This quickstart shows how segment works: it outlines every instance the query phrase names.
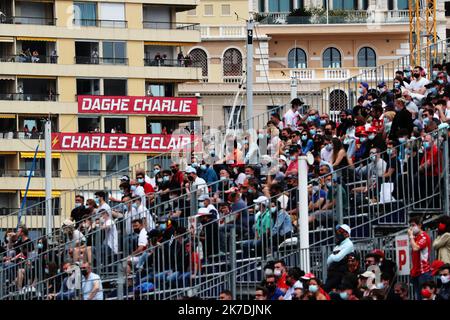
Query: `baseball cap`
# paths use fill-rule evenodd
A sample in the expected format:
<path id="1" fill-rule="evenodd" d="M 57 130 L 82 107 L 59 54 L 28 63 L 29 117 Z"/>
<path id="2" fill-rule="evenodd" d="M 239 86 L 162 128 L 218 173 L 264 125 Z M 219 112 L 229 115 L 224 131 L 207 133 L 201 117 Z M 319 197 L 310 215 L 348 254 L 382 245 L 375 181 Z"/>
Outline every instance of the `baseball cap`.
<path id="1" fill-rule="evenodd" d="M 348 233 L 350 236 L 351 230 L 351 228 L 346 224 L 340 224 L 342 225 L 337 225 L 336 228 L 336 230 L 341 229 L 342 229 Z"/>
<path id="2" fill-rule="evenodd" d="M 444 264 L 444 262 L 440 260 L 434 260 L 431 265 L 431 268 L 432 276 L 438 275 L 437 274 L 440 270 L 440 269 Z"/>
<path id="3" fill-rule="evenodd" d="M 385 255 L 383 250 L 379 249 L 373 249 L 371 253 L 376 255 L 384 259 Z"/>
<path id="4" fill-rule="evenodd" d="M 315 279 L 316 278 L 314 274 L 312 273 L 306 273 L 305 275 L 301 277 L 302 279 L 307 280 Z"/>
<path id="5" fill-rule="evenodd" d="M 369 89 L 369 84 L 366 82 L 360 82 L 361 85 L 367 89 Z"/>
<path id="6" fill-rule="evenodd" d="M 253 200 L 254 203 L 267 203 L 269 199 L 267 197 L 263 196 L 259 196 L 256 200 Z"/>
<path id="7" fill-rule="evenodd" d="M 130 180 L 129 176 L 125 175 L 123 175 L 120 179 L 120 181 L 127 182 L 131 181 Z"/>
<path id="8" fill-rule="evenodd" d="M 283 161 L 287 162 L 287 158 L 283 155 L 280 155 L 279 158 L 279 160 L 283 160 Z"/>
<path id="9" fill-rule="evenodd" d="M 196 169 L 195 169 L 191 166 L 187 166 L 186 170 L 184 171 L 188 174 L 193 173 L 197 173 Z"/>
<path id="10" fill-rule="evenodd" d="M 384 81 L 380 81 L 382 82 L 378 83 L 377 87 L 380 88 L 384 87 L 385 85 L 386 87 L 386 83 Z"/>
<path id="11" fill-rule="evenodd" d="M 197 213 L 197 216 L 202 216 L 209 215 L 211 214 L 209 209 L 205 208 L 200 208 Z"/>
<path id="12" fill-rule="evenodd" d="M 371 271 L 365 271 L 365 272 L 359 275 L 360 277 L 369 278 L 375 277 L 375 273 Z"/>

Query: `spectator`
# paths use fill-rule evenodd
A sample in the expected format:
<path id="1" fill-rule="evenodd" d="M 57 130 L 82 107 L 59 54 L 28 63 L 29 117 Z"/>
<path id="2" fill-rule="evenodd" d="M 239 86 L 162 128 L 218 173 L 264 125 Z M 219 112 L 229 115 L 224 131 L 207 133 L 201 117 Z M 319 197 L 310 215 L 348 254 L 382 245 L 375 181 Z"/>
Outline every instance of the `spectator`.
<path id="1" fill-rule="evenodd" d="M 301 278 L 307 281 L 306 286 L 307 284 L 307 290 L 305 294 L 307 300 L 330 300 L 330 298 L 328 294 L 323 290 L 320 280 L 315 277 L 314 274 L 309 273 L 304 276 Z"/>
<path id="2" fill-rule="evenodd" d="M 433 247 L 437 252 L 437 259 L 444 262 L 444 263 L 449 264 L 450 262 L 450 217 L 446 216 L 442 216 L 438 221 L 437 236 L 433 243 Z"/>
<path id="3" fill-rule="evenodd" d="M 270 275 L 266 275 L 265 279 L 262 283 L 262 287 L 263 285 L 267 290 L 268 294 L 267 296 L 267 300 L 279 300 L 279 298 L 284 296 L 285 293 L 280 289 L 277 287 L 276 282 L 276 276 L 272 274 Z"/>
<path id="4" fill-rule="evenodd" d="M 287 275 L 286 271 L 286 267 L 285 263 L 281 260 L 279 260 L 274 263 L 274 274 L 277 280 L 277 288 L 281 290 L 285 294 L 287 290 L 289 287 L 286 283 L 286 279 Z"/>
<path id="5" fill-rule="evenodd" d="M 285 282 L 288 287 L 288 288 L 284 296 L 281 300 L 293 300 L 296 289 L 302 289 L 303 291 L 303 286 L 300 280 L 304 273 L 303 271 L 296 267 L 291 267 L 288 271 Z"/>
<path id="6" fill-rule="evenodd" d="M 78 228 L 82 220 L 85 216 L 89 214 L 85 206 L 84 205 L 84 200 L 85 198 L 81 195 L 76 195 L 75 198 L 75 206 L 73 210 L 72 208 L 71 214 L 71 218 L 76 224 L 75 228 Z"/>
<path id="7" fill-rule="evenodd" d="M 400 301 L 398 300 L 402 301 L 409 300 L 408 295 L 408 286 L 404 283 L 396 283 L 394 286 L 394 296 L 393 300 Z"/>
<path id="8" fill-rule="evenodd" d="M 103 291 L 102 282 L 99 276 L 91 271 L 91 267 L 89 263 L 85 262 L 82 266 L 81 271 L 82 277 L 83 275 L 82 282 L 82 288 L 83 300 L 103 300 Z"/>
<path id="9" fill-rule="evenodd" d="M 437 292 L 436 283 L 433 281 L 429 281 L 422 284 L 421 293 L 422 300 L 436 300 L 437 296 L 436 294 Z"/>
<path id="10" fill-rule="evenodd" d="M 412 260 L 411 274 L 411 281 L 413 285 L 416 299 L 421 301 L 421 292 L 420 292 L 422 284 L 428 281 L 432 280 L 430 262 L 429 262 L 431 250 L 431 241 L 427 233 L 422 230 L 422 223 L 419 217 L 415 216 L 415 217 L 410 218 L 410 227 L 408 230 L 408 234 L 412 251 L 412 255 L 411 262 Z"/>
<path id="11" fill-rule="evenodd" d="M 106 202 L 106 193 L 103 191 L 98 191 L 94 194 L 95 196 L 95 202 L 98 207 L 98 211 L 104 210 L 105 211 L 108 213 L 110 217 L 112 217 L 112 213 L 111 208 Z"/>
<path id="12" fill-rule="evenodd" d="M 191 184 L 191 189 L 192 191 L 197 190 L 197 196 L 206 195 L 208 194 L 208 190 L 206 181 L 198 176 L 197 174 L 197 170 L 190 166 L 189 165 L 186 169 L 186 174 Z"/>
<path id="13" fill-rule="evenodd" d="M 231 291 L 227 290 L 223 290 L 219 295 L 219 300 L 232 300 L 232 295 Z"/>
<path id="14" fill-rule="evenodd" d="M 297 124 L 299 115 L 298 111 L 300 106 L 301 107 L 304 103 L 298 98 L 296 98 L 291 101 L 291 109 L 288 110 L 284 116 L 284 123 L 286 127 L 290 127 L 293 130 L 297 128 Z"/>
<path id="15" fill-rule="evenodd" d="M 266 288 L 262 286 L 258 286 L 256 289 L 255 294 L 255 300 L 267 300 L 268 292 Z"/>
<path id="16" fill-rule="evenodd" d="M 404 128 L 409 136 L 412 132 L 413 128 L 413 122 L 411 113 L 405 108 L 406 100 L 402 98 L 399 99 L 396 99 L 394 104 L 395 108 L 396 114 L 392 122 L 389 137 L 390 139 L 394 140 L 398 138 L 398 131 Z"/>
<path id="17" fill-rule="evenodd" d="M 439 273 L 440 275 L 440 279 L 442 284 L 438 292 L 437 299 L 435 300 L 439 300 L 450 301 L 450 264 L 447 263 L 441 267 Z"/>

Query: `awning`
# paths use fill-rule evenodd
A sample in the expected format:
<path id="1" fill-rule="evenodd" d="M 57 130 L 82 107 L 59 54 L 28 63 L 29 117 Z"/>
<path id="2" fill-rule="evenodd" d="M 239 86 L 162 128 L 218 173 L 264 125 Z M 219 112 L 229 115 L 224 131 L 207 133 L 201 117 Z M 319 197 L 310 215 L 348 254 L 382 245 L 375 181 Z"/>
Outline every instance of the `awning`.
<path id="1" fill-rule="evenodd" d="M 20 152 L 20 157 L 23 158 L 34 158 L 34 152 Z M 38 152 L 36 156 L 36 158 L 42 159 L 40 158 L 45 158 L 45 152 Z M 52 153 L 52 158 L 60 159 L 61 157 L 61 153 Z"/>
<path id="2" fill-rule="evenodd" d="M 15 39 L 25 41 L 41 41 L 56 42 L 56 39 L 54 38 L 48 38 L 32 37 L 18 37 Z"/>
<path id="3" fill-rule="evenodd" d="M 0 119 L 15 119 L 16 117 L 16 115 L 14 114 L 0 114 Z"/>
<path id="4" fill-rule="evenodd" d="M 181 42 L 163 42 L 157 41 L 151 42 L 153 41 L 147 42 L 148 41 L 144 42 L 144 45 L 152 45 L 169 46 L 188 46 L 193 45 L 193 43 Z"/>
<path id="5" fill-rule="evenodd" d="M 18 191 L 16 190 L 12 190 L 2 189 L 4 190 L 0 190 L 0 193 L 15 193 Z"/>
<path id="6" fill-rule="evenodd" d="M 0 37 L 0 42 L 14 42 L 14 41 L 13 37 Z"/>
<path id="7" fill-rule="evenodd" d="M 13 81 L 15 80 L 15 76 L 5 75 L 0 75 L 0 80 L 9 80 Z"/>
<path id="8" fill-rule="evenodd" d="M 20 79 L 52 79 L 56 80 L 57 78 L 58 77 L 52 76 L 44 76 L 28 75 L 18 75 L 17 78 Z"/>
<path id="9" fill-rule="evenodd" d="M 18 152 L 10 151 L 0 151 L 0 155 L 16 155 L 17 153 Z"/>
<path id="10" fill-rule="evenodd" d="M 28 190 L 27 195 L 27 197 L 41 197 L 45 198 L 45 190 Z M 60 197 L 61 193 L 61 191 L 52 191 L 52 197 Z M 25 193 L 25 189 L 21 191 L 21 196 L 24 197 Z"/>

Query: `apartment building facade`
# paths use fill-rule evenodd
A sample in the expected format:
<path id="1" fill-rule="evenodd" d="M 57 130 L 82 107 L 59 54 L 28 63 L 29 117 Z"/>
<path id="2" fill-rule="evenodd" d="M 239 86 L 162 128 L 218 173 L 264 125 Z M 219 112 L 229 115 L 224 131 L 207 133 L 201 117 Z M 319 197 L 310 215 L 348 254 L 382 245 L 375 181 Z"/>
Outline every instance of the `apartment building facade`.
<path id="1" fill-rule="evenodd" d="M 296 78 L 298 94 L 312 92 L 344 80 L 360 72 L 392 61 L 409 53 L 409 16 L 407 0 L 357 0 L 353 1 L 331 0 L 263 0 L 250 2 L 238 0 L 219 1 L 213 0 L 201 0 L 197 9 L 178 14 L 183 20 L 200 23 L 202 42 L 184 49 L 202 64 L 202 83 L 186 83 L 180 86 L 180 95 L 198 93 L 202 98 L 202 103 L 205 107 L 203 123 L 205 129 L 223 127 L 228 121 L 238 86 L 245 72 L 246 60 L 246 20 L 250 11 L 254 12 L 255 22 L 253 64 L 254 115 L 275 107 L 290 102 L 291 80 Z M 438 1 L 438 35 L 442 40 L 445 36 L 444 1 Z M 235 109 L 234 119 L 245 119 L 245 97 L 237 99 L 239 107 Z"/>
<path id="2" fill-rule="evenodd" d="M 76 1 L 63 0 L 39 1 L 0 0 L 0 214 L 7 214 L 18 209 L 23 198 L 32 166 L 35 150 L 39 146 L 36 162 L 27 194 L 27 206 L 44 200 L 45 168 L 43 131 L 45 118 L 50 117 L 52 125 L 52 147 L 53 195 L 57 197 L 66 190 L 73 189 L 92 180 L 143 161 L 152 155 L 170 150 L 171 146 L 183 144 L 183 137 L 171 138 L 171 133 L 181 126 L 188 126 L 202 116 L 202 110 L 195 97 L 178 98 L 178 86 L 185 81 L 199 81 L 202 70 L 178 55 L 182 46 L 189 46 L 201 41 L 197 24 L 177 21 L 176 13 L 196 9 L 197 0 L 164 0 Z M 62 214 L 66 214 L 70 208 L 64 208 Z"/>

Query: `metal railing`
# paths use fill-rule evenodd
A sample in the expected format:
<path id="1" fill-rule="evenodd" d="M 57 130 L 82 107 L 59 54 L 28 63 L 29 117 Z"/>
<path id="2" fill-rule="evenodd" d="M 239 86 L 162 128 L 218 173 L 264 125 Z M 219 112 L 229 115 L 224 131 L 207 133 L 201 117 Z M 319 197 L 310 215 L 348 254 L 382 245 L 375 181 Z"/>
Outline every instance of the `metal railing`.
<path id="1" fill-rule="evenodd" d="M 98 57 L 97 57 L 75 56 L 77 57 L 74 58 L 76 64 L 111 64 L 128 65 L 128 58 L 118 58 Z"/>
<path id="2" fill-rule="evenodd" d="M 73 19 L 73 24 L 78 26 L 87 27 L 97 27 L 116 28 L 127 28 L 127 21 L 123 20 L 108 20 L 88 19 Z"/>
<path id="3" fill-rule="evenodd" d="M 51 18 L 33 17 L 19 16 L 9 17 L 3 16 L 1 17 L 0 18 L 0 25 L 1 23 L 8 24 L 22 24 L 41 25 L 56 25 L 56 18 Z"/>
<path id="4" fill-rule="evenodd" d="M 146 29 L 171 29 L 192 30 L 199 30 L 199 23 L 190 23 L 170 22 L 163 22 L 147 21 L 143 21 L 143 28 Z"/>
<path id="5" fill-rule="evenodd" d="M 0 177 L 28 177 L 30 173 L 30 170 L 22 169 L 0 169 Z M 36 169 L 31 173 L 32 177 L 45 177 L 45 170 L 43 169 Z M 61 170 L 52 170 L 52 177 L 56 178 L 61 176 Z"/>
<path id="6" fill-rule="evenodd" d="M 0 139 L 44 139 L 44 133 L 42 132 L 28 132 L 18 131 L 10 130 L 12 131 L 0 132 Z"/>
<path id="7" fill-rule="evenodd" d="M 38 94 L 32 93 L 34 94 L 26 93 L 0 93 L 0 100 L 4 100 L 23 101 L 58 101 L 59 94 Z"/>
<path id="8" fill-rule="evenodd" d="M 201 67 L 201 66 L 200 62 L 184 59 L 165 59 L 161 57 L 162 58 L 145 58 L 144 61 L 144 66 L 148 66 L 167 67 Z"/>
<path id="9" fill-rule="evenodd" d="M 44 55 L 30 56 L 23 54 L 20 54 L 16 55 L 9 55 L 0 57 L 0 62 L 9 62 L 30 63 L 47 63 L 56 64 L 58 60 L 58 56 L 48 56 Z"/>

